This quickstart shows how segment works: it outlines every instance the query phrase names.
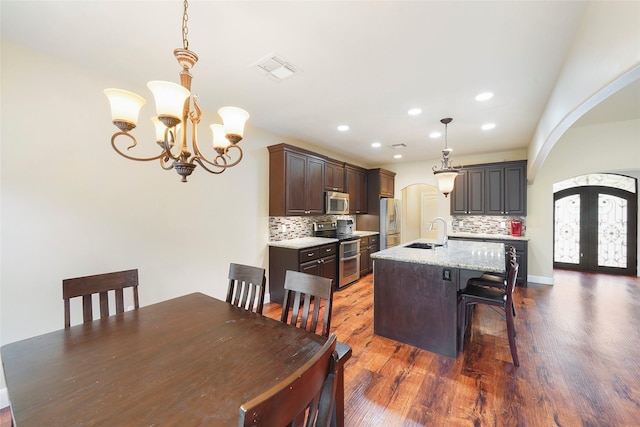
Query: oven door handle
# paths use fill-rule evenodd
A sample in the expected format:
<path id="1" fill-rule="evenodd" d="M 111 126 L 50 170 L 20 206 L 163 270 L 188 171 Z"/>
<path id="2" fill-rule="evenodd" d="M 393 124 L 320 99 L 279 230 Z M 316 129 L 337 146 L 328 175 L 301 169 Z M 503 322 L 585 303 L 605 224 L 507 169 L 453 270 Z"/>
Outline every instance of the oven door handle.
<path id="1" fill-rule="evenodd" d="M 348 261 L 359 258 L 360 256 L 360 254 L 356 254 L 356 255 L 350 257 L 344 258 L 339 259 L 342 261 Z"/>

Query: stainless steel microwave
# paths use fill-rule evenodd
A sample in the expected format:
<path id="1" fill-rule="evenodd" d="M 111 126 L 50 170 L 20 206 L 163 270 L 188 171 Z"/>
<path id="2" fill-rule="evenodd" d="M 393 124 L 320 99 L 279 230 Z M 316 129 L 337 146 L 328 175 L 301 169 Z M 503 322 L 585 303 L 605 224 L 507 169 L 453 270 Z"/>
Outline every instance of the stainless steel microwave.
<path id="1" fill-rule="evenodd" d="M 349 193 L 332 192 L 328 191 L 330 192 L 326 192 L 326 197 L 325 214 L 349 214 Z"/>

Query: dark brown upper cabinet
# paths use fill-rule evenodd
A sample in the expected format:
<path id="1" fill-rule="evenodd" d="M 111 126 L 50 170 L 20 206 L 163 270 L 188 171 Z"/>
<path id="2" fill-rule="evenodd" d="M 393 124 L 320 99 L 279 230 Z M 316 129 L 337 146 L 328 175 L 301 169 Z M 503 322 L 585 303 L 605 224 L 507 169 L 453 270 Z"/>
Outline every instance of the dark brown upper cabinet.
<path id="1" fill-rule="evenodd" d="M 488 215 L 526 215 L 526 162 L 509 162 L 502 165 L 494 165 L 486 167 L 485 188 L 485 213 Z"/>
<path id="2" fill-rule="evenodd" d="M 310 152 L 285 144 L 280 144 L 268 147 L 270 153 L 269 180 L 269 216 L 289 216 L 320 215 L 324 213 L 325 160 L 315 156 Z"/>
<path id="3" fill-rule="evenodd" d="M 367 171 L 364 169 L 353 165 L 345 164 L 345 190 L 349 195 L 349 214 L 362 214 L 367 213 L 367 189 L 368 185 L 367 178 Z"/>
<path id="4" fill-rule="evenodd" d="M 344 192 L 345 188 L 345 167 L 343 163 L 334 162 L 326 159 L 325 164 L 325 169 L 324 173 L 325 179 L 325 190 L 328 191 Z"/>
<path id="5" fill-rule="evenodd" d="M 526 215 L 526 161 L 514 161 L 471 166 L 463 168 L 463 173 L 457 176 L 451 196 L 451 214 L 488 215 L 517 215 L 522 216 Z"/>
<path id="6" fill-rule="evenodd" d="M 484 210 L 485 202 L 484 197 L 485 171 L 483 168 L 471 167 L 463 170 L 455 179 L 454 188 L 450 195 L 451 199 L 451 214 L 462 214 L 479 215 L 484 214 Z"/>

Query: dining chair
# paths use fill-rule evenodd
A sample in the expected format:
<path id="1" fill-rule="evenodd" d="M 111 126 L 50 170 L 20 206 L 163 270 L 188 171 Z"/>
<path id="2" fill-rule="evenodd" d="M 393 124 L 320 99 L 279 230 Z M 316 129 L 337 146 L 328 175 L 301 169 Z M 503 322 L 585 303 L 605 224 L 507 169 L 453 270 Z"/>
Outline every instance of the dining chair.
<path id="1" fill-rule="evenodd" d="M 336 389 L 336 375 L 338 367 L 338 359 L 335 351 L 336 343 L 336 335 L 332 333 L 320 350 L 304 365 L 273 387 L 241 405 L 239 413 L 239 427 L 246 427 L 254 426 L 259 427 L 285 426 L 328 427 L 332 421 L 333 407 Z"/>
<path id="2" fill-rule="evenodd" d="M 285 275 L 284 290 L 285 292 L 281 317 L 281 321 L 323 336 L 329 336 L 333 295 L 332 286 L 332 279 L 300 272 L 288 270 Z"/>
<path id="3" fill-rule="evenodd" d="M 507 278 L 510 268 L 512 262 L 517 262 L 516 254 L 516 250 L 514 246 L 508 246 L 505 255 L 505 273 L 486 272 L 478 277 L 470 278 L 467 282 L 467 286 L 478 286 L 503 289 L 506 289 L 507 283 Z M 516 314 L 515 307 L 512 305 L 512 312 L 515 317 Z"/>
<path id="4" fill-rule="evenodd" d="M 138 288 L 138 269 L 129 270 L 95 275 L 80 277 L 76 278 L 64 279 L 62 284 L 65 316 L 65 328 L 70 328 L 70 302 L 71 298 L 82 297 L 83 316 L 83 323 L 94 321 L 93 312 L 93 294 L 99 294 L 100 319 L 110 316 L 109 301 L 109 296 L 110 290 L 115 297 L 115 313 L 122 313 L 125 311 L 124 302 L 124 288 L 132 288 L 134 309 L 139 309 Z"/>
<path id="5" fill-rule="evenodd" d="M 459 342 L 461 347 L 463 345 L 471 313 L 471 308 L 478 304 L 484 304 L 501 309 L 504 313 L 504 318 L 506 321 L 507 333 L 512 359 L 515 366 L 519 366 L 515 338 L 516 334 L 515 330 L 514 313 L 513 293 L 519 266 L 516 261 L 511 261 L 507 277 L 507 284 L 504 290 L 500 289 L 480 286 L 469 286 L 458 293 L 458 311 L 461 318 L 460 325 L 460 332 Z"/>
<path id="6" fill-rule="evenodd" d="M 262 314 L 265 294 L 266 280 L 265 269 L 257 267 L 239 264 L 231 263 L 229 269 L 229 282 L 226 302 L 247 310 Z"/>
<path id="7" fill-rule="evenodd" d="M 287 270 L 285 276 L 284 288 L 285 292 L 281 316 L 281 321 L 317 334 L 321 330 L 320 336 L 329 336 L 332 312 L 333 290 L 332 279 L 295 271 Z M 339 361 L 338 372 L 338 391 L 336 395 L 336 409 L 339 413 L 344 414 L 344 365 L 352 355 L 352 349 L 348 344 L 338 341 L 336 347 Z M 343 427 L 339 417 L 336 427 Z M 318 323 L 322 313 L 322 323 Z"/>

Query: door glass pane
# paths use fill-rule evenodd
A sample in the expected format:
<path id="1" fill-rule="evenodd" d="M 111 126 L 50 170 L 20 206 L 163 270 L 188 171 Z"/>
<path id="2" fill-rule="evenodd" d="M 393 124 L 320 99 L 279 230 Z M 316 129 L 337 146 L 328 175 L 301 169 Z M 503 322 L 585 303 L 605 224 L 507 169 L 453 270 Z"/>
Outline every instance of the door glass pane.
<path id="1" fill-rule="evenodd" d="M 613 174 L 586 174 L 553 184 L 553 192 L 555 193 L 568 188 L 584 186 L 606 186 L 623 190 L 633 193 L 636 193 L 636 178 Z"/>
<path id="2" fill-rule="evenodd" d="M 628 224 L 627 211 L 627 200 L 607 194 L 598 194 L 598 266 L 627 268 L 627 228 Z"/>
<path id="3" fill-rule="evenodd" d="M 554 238 L 555 242 L 554 260 L 555 262 L 579 264 L 580 260 L 580 195 L 571 195 L 555 201 L 555 234 Z"/>

